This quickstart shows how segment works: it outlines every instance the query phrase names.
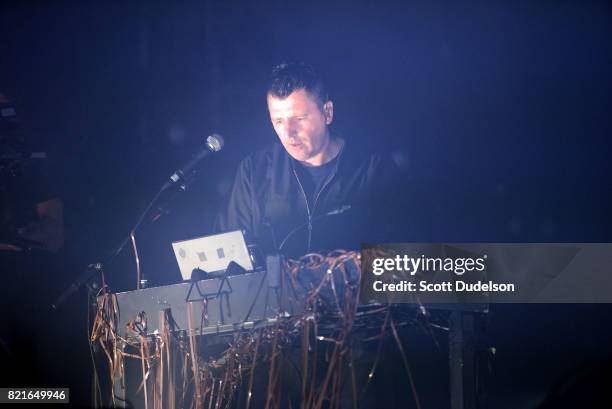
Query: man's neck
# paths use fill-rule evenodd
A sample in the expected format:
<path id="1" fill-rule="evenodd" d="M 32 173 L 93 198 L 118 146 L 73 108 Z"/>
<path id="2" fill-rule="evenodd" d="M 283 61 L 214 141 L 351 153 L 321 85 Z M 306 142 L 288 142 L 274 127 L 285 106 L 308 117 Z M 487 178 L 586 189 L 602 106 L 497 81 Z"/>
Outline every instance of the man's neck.
<path id="1" fill-rule="evenodd" d="M 340 138 L 335 138 L 329 137 L 326 145 L 319 154 L 305 161 L 299 161 L 303 166 L 310 167 L 314 167 L 321 166 L 333 160 L 338 155 L 342 148 L 344 144 L 344 140 Z"/>

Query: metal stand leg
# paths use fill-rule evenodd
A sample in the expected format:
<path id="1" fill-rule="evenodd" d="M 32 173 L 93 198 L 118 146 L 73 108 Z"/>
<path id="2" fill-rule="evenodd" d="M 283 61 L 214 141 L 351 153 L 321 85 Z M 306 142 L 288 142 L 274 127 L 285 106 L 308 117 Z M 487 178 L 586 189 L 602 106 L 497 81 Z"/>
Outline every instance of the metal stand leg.
<path id="1" fill-rule="evenodd" d="M 475 314 L 458 311 L 453 311 L 450 317 L 449 349 L 450 381 L 451 409 L 478 409 L 478 391 L 476 373 L 477 369 L 476 350 L 476 321 L 477 317 Z"/>

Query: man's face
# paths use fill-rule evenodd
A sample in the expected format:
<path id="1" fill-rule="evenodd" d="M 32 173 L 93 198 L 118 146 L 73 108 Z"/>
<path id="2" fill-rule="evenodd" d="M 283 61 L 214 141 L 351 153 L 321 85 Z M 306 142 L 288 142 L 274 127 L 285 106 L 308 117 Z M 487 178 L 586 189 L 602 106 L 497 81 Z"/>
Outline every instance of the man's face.
<path id="1" fill-rule="evenodd" d="M 330 140 L 327 126 L 333 121 L 333 105 L 331 101 L 327 101 L 321 109 L 315 98 L 303 88 L 292 93 L 284 99 L 278 98 L 269 94 L 267 99 L 270 116 L 273 126 L 285 149 L 294 159 L 317 166 L 330 145 Z"/>

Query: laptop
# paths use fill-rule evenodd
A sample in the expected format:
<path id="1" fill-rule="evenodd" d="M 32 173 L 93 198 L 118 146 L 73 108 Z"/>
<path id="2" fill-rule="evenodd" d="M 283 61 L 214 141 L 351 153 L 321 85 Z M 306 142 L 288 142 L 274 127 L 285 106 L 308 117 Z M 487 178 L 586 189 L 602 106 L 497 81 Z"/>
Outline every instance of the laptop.
<path id="1" fill-rule="evenodd" d="M 220 274 L 225 271 L 229 263 L 233 261 L 239 265 L 247 271 L 253 271 L 253 263 L 244 238 L 243 232 L 239 230 L 208 236 L 187 240 L 173 242 L 172 245 L 179 267 L 183 280 L 187 281 L 191 279 L 192 271 L 197 268 L 201 269 L 210 274 Z"/>

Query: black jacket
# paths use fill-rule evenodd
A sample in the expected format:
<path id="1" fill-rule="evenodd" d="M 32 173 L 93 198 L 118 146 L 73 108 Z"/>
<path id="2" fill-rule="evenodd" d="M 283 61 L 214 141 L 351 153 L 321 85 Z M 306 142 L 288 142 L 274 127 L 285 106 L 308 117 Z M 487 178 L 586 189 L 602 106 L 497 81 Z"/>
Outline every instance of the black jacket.
<path id="1" fill-rule="evenodd" d="M 387 240 L 384 234 L 392 220 L 388 205 L 393 199 L 393 189 L 395 171 L 391 161 L 383 159 L 382 155 L 359 151 L 348 142 L 339 154 L 335 165 L 313 203 L 309 206 L 296 168 L 300 166 L 278 142 L 266 149 L 249 155 L 240 163 L 227 205 L 218 214 L 214 227 L 217 232 L 242 229 L 266 252 L 280 249 L 282 253 L 295 257 L 314 251 L 340 249 L 358 249 L 361 242 Z"/>

